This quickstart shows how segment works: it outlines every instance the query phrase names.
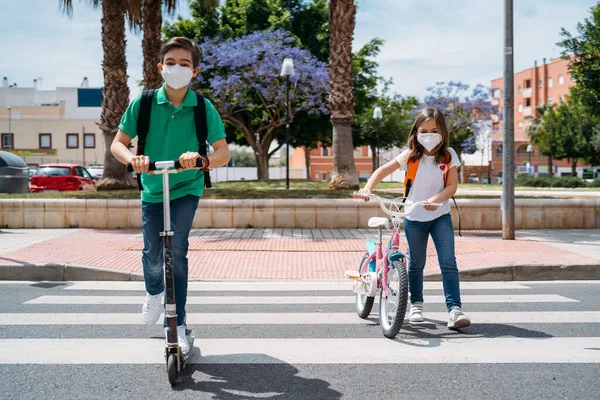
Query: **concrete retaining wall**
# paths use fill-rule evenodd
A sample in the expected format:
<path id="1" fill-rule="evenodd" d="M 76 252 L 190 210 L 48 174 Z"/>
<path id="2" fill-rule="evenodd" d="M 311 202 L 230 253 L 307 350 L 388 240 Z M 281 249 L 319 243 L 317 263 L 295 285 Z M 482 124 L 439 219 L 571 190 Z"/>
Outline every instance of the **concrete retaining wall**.
<path id="1" fill-rule="evenodd" d="M 351 199 L 326 200 L 296 199 L 276 200 L 201 200 L 194 222 L 194 228 L 243 228 L 247 227 L 264 228 L 367 228 L 368 219 L 373 216 L 385 216 L 375 202 L 366 203 Z M 139 200 L 87 200 L 65 199 L 0 199 L 0 227 L 15 228 L 141 228 L 141 204 Z M 516 229 L 600 229 L 600 199 L 516 199 Z M 501 200 L 497 199 L 457 199 L 462 219 L 462 230 L 502 230 Z M 457 208 L 452 205 L 452 216 L 456 229 L 458 226 Z"/>

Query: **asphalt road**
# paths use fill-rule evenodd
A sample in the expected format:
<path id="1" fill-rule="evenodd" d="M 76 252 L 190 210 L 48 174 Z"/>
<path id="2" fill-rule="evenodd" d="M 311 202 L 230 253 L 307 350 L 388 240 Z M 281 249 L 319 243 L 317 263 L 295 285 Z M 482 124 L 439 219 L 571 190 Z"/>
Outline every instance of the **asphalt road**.
<path id="1" fill-rule="evenodd" d="M 600 399 L 596 381 L 600 373 L 600 282 L 463 282 L 463 309 L 472 319 L 473 325 L 459 332 L 447 330 L 440 283 L 426 282 L 424 315 L 427 321 L 419 325 L 405 325 L 395 340 L 384 339 L 377 321 L 376 306 L 369 320 L 360 320 L 355 313 L 351 291 L 338 284 L 322 284 L 317 291 L 308 291 L 306 283 L 272 281 L 259 287 L 256 283 L 190 283 L 188 321 L 196 336 L 194 352 L 179 384 L 173 388 L 168 383 L 163 355 L 162 326 L 143 326 L 140 313 L 144 292 L 140 282 L 21 282 L 0 282 L 0 399 L 308 399 L 549 399 Z"/>

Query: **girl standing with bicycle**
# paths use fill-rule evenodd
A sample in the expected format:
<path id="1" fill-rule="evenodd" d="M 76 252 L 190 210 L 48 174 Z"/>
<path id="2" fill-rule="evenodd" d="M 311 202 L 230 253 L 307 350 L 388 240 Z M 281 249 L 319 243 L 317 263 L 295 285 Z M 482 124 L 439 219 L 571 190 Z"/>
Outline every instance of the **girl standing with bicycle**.
<path id="1" fill-rule="evenodd" d="M 423 322 L 423 272 L 426 262 L 427 245 L 430 234 L 435 245 L 441 270 L 446 304 L 449 314 L 447 327 L 451 329 L 463 328 L 470 325 L 470 319 L 461 311 L 460 284 L 455 255 L 454 231 L 450 213 L 449 199 L 455 194 L 458 186 L 458 177 L 457 168 L 460 164 L 457 154 L 449 145 L 449 136 L 444 116 L 439 110 L 432 108 L 425 108 L 418 115 L 411 129 L 408 141 L 408 148 L 393 160 L 376 170 L 360 193 L 369 194 L 379 182 L 398 169 L 406 171 L 405 184 L 406 205 L 422 201 L 433 203 L 442 203 L 442 206 L 427 205 L 415 211 L 404 219 L 404 226 L 409 249 L 409 260 L 408 275 L 411 307 L 409 313 L 409 323 Z"/>

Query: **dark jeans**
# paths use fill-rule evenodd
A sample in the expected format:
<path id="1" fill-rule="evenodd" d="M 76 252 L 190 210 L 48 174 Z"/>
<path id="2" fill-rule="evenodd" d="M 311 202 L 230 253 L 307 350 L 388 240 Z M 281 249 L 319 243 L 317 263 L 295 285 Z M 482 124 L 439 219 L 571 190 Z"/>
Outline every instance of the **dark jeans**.
<path id="1" fill-rule="evenodd" d="M 461 307 L 459 276 L 455 255 L 454 232 L 450 214 L 446 214 L 436 219 L 426 222 L 411 221 L 406 219 L 404 221 L 405 232 L 409 248 L 409 265 L 408 272 L 410 296 L 411 303 L 418 302 L 423 302 L 423 272 L 426 262 L 427 243 L 430 234 L 435 245 L 441 270 L 447 309 L 449 311 L 455 306 Z"/>
<path id="2" fill-rule="evenodd" d="M 188 262 L 187 255 L 189 244 L 189 235 L 200 198 L 197 196 L 189 195 L 172 201 L 170 205 L 171 221 L 171 229 L 174 233 L 172 242 L 173 250 L 174 289 L 177 313 L 177 325 L 183 325 L 186 317 L 185 307 L 187 297 L 188 275 Z M 165 290 L 164 278 L 163 239 L 159 233 L 164 229 L 163 212 L 163 203 L 150 203 L 142 202 L 142 228 L 144 243 L 142 255 L 143 272 L 146 290 L 150 295 L 157 295 Z M 166 326 L 166 317 L 163 324 Z"/>

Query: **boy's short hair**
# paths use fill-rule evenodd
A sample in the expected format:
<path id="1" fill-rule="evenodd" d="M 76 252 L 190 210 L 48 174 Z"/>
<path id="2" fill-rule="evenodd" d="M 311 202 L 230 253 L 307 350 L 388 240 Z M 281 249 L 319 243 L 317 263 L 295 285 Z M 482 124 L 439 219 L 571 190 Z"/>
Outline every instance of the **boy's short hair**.
<path id="1" fill-rule="evenodd" d="M 163 63 L 165 55 L 170 51 L 176 49 L 181 49 L 189 51 L 191 53 L 192 57 L 193 68 L 198 67 L 200 62 L 200 52 L 197 46 L 190 39 L 183 37 L 174 37 L 162 46 L 160 53 L 160 62 Z"/>

